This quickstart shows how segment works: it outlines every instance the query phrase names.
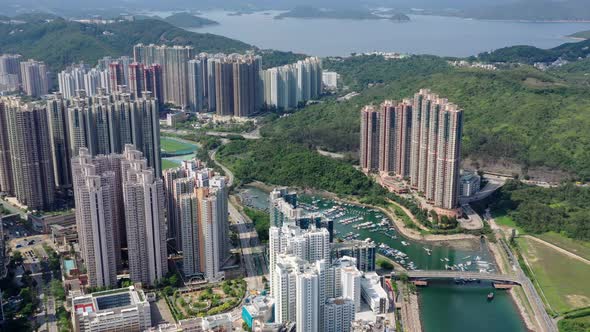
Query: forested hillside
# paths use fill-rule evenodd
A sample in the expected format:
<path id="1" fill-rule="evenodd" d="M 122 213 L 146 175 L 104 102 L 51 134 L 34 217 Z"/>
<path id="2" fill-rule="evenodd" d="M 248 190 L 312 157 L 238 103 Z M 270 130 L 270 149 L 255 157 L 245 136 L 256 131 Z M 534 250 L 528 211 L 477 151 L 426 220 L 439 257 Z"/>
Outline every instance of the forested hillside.
<path id="1" fill-rule="evenodd" d="M 590 56 L 590 39 L 585 41 L 566 43 L 551 49 L 542 49 L 531 46 L 524 46 L 520 45 L 502 48 L 491 52 L 480 53 L 477 57 L 478 61 L 493 62 L 503 62 L 531 64 L 538 62 L 545 62 L 543 63 L 553 62 L 560 58 L 566 60 L 573 61 Z"/>
<path id="2" fill-rule="evenodd" d="M 0 53 L 19 53 L 26 57 L 45 61 L 52 70 L 58 70 L 73 62 L 82 61 L 93 64 L 100 58 L 108 55 L 113 56 L 132 55 L 133 44 L 141 43 L 174 44 L 194 46 L 198 52 L 240 52 L 253 48 L 248 44 L 221 36 L 190 32 L 176 27 L 164 21 L 151 19 L 138 20 L 134 22 L 123 22 L 104 25 L 86 24 L 63 20 L 58 18 L 50 22 L 35 22 L 23 24 L 0 24 Z"/>
<path id="3" fill-rule="evenodd" d="M 510 181 L 494 195 L 490 208 L 496 211 L 506 211 L 518 225 L 528 232 L 539 234 L 549 232 L 561 233 L 572 238 L 586 241 L 590 240 L 590 203 L 590 188 L 584 187 L 579 187 L 569 184 L 554 188 L 544 188 L 532 186 L 528 186 L 516 181 Z"/>
<path id="4" fill-rule="evenodd" d="M 463 143 L 463 155 L 474 159 L 511 161 L 524 167 L 541 166 L 565 170 L 584 179 L 590 179 L 590 152 L 587 147 L 590 143 L 590 89 L 583 85 L 568 81 L 553 74 L 545 73 L 530 67 L 492 71 L 450 68 L 443 59 L 430 57 L 414 57 L 399 61 L 390 61 L 376 57 L 356 57 L 325 62 L 325 67 L 336 70 L 342 74 L 344 84 L 357 91 L 362 91 L 362 95 L 345 102 L 330 100 L 306 108 L 288 117 L 282 118 L 262 129 L 264 135 L 296 142 L 333 151 L 346 152 L 357 151 L 359 142 L 359 110 L 368 103 L 379 102 L 386 98 L 399 99 L 412 96 L 419 88 L 429 88 L 461 106 L 465 111 L 465 127 Z"/>

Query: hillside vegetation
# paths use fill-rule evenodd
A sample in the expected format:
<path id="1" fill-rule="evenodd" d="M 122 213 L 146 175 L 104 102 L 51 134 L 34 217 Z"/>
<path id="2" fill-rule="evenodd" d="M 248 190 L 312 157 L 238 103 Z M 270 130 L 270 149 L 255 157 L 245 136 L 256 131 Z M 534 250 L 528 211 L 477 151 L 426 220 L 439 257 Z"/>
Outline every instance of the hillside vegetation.
<path id="1" fill-rule="evenodd" d="M 503 62 L 531 64 L 538 62 L 553 62 L 560 58 L 565 60 L 574 61 L 580 58 L 584 58 L 590 55 L 590 39 L 578 42 L 566 43 L 550 49 L 542 49 L 531 46 L 524 46 L 520 45 L 502 48 L 491 52 L 480 53 L 477 57 L 478 61 L 493 62 Z"/>
<path id="2" fill-rule="evenodd" d="M 590 39 L 590 30 L 586 31 L 583 31 L 575 33 L 569 36 L 575 38 Z"/>
<path id="3" fill-rule="evenodd" d="M 19 53 L 26 57 L 45 61 L 52 70 L 58 70 L 74 62 L 83 61 L 93 64 L 99 59 L 108 55 L 113 56 L 132 55 L 133 46 L 138 43 L 146 43 L 192 45 L 199 52 L 242 52 L 253 47 L 245 43 L 217 35 L 196 33 L 187 31 L 160 20 L 148 19 L 104 25 L 86 24 L 58 19 L 48 22 L 38 22 L 14 25 L 0 24 L 0 53 Z"/>
<path id="4" fill-rule="evenodd" d="M 165 21 L 178 27 L 185 28 L 200 28 L 205 26 L 214 25 L 218 25 L 219 23 L 215 21 L 205 18 L 193 15 L 189 13 L 185 12 L 176 13 L 169 16 L 164 19 Z"/>
<path id="5" fill-rule="evenodd" d="M 255 180 L 274 185 L 282 185 L 323 190 L 342 195 L 349 195 L 370 196 L 374 194 L 383 194 L 382 189 L 373 181 L 347 163 L 322 156 L 316 152 L 299 145 L 273 140 L 264 139 L 252 141 L 237 140 L 221 147 L 217 154 L 222 164 L 227 165 L 244 184 Z"/>
<path id="6" fill-rule="evenodd" d="M 360 109 L 369 102 L 378 103 L 385 99 L 398 99 L 410 97 L 421 88 L 429 88 L 461 106 L 465 111 L 465 122 L 463 144 L 463 153 L 465 157 L 482 160 L 504 160 L 522 165 L 525 169 L 531 166 L 543 166 L 568 171 L 584 179 L 590 179 L 590 153 L 587 148 L 590 143 L 590 90 L 586 87 L 565 81 L 557 76 L 539 71 L 530 67 L 495 71 L 450 68 L 443 59 L 432 57 L 414 57 L 399 61 L 390 61 L 375 57 L 356 57 L 335 61 L 325 61 L 325 67 L 339 72 L 343 77 L 344 84 L 363 94 L 344 103 L 329 99 L 322 103 L 308 107 L 288 117 L 281 118 L 262 129 L 263 135 L 304 144 L 336 152 L 357 152 L 359 144 Z"/>
<path id="7" fill-rule="evenodd" d="M 516 181 L 510 181 L 489 199 L 489 207 L 494 211 L 502 211 L 508 214 L 515 222 L 517 226 L 530 233 L 539 234 L 550 232 L 560 233 L 574 239 L 586 241 L 590 241 L 590 196 L 590 188 L 584 187 L 579 187 L 569 184 L 553 188 L 545 188 L 525 185 Z"/>

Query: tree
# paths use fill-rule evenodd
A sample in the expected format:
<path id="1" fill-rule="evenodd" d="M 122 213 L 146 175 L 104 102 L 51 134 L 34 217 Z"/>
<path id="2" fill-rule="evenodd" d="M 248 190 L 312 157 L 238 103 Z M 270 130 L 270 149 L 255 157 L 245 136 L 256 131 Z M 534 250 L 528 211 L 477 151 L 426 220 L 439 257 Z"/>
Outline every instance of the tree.
<path id="1" fill-rule="evenodd" d="M 409 277 L 407 273 L 403 273 L 403 272 L 399 274 L 399 280 L 403 283 L 407 283 L 409 281 Z"/>
<path id="2" fill-rule="evenodd" d="M 170 286 L 166 286 L 163 290 L 164 294 L 168 296 L 172 296 L 174 293 L 174 289 Z"/>
<path id="3" fill-rule="evenodd" d="M 56 299 L 64 301 L 66 298 L 65 291 L 60 281 L 56 280 L 52 280 L 50 284 L 50 288 L 52 296 L 54 296 Z"/>
<path id="4" fill-rule="evenodd" d="M 12 259 L 15 265 L 22 265 L 24 259 L 21 252 L 19 251 L 14 251 L 12 257 Z"/>

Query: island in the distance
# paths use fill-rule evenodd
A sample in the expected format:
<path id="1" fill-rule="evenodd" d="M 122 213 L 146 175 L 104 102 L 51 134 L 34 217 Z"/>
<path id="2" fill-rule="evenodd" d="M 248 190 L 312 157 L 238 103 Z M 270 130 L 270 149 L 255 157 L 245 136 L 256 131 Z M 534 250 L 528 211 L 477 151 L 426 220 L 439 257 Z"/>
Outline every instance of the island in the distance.
<path id="1" fill-rule="evenodd" d="M 580 39 L 584 39 L 585 40 L 590 39 L 590 30 L 586 31 L 582 31 L 569 35 L 568 37 Z"/>
<path id="2" fill-rule="evenodd" d="M 407 15 L 400 13 L 392 13 L 389 15 L 378 15 L 366 9 L 321 9 L 309 6 L 298 6 L 289 11 L 280 14 L 274 17 L 276 19 L 291 18 L 317 18 L 340 19 L 371 20 L 369 19 L 388 19 L 397 22 L 409 21 L 410 19 Z"/>
<path id="3" fill-rule="evenodd" d="M 179 12 L 181 13 L 176 13 L 163 19 L 165 21 L 175 26 L 183 28 L 200 28 L 206 26 L 215 25 L 219 24 L 218 22 L 205 18 L 193 15 L 187 12 Z"/>

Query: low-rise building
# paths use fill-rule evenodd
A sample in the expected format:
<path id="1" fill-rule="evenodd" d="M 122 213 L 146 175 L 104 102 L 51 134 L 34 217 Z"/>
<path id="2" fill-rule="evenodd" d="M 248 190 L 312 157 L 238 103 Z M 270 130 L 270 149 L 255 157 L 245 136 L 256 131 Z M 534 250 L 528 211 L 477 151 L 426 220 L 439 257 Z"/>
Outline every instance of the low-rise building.
<path id="1" fill-rule="evenodd" d="M 363 300 L 369 305 L 371 309 L 374 313 L 379 314 L 388 312 L 389 306 L 389 301 L 387 293 L 384 289 L 381 284 L 381 278 L 374 272 L 369 272 L 364 274 L 363 278 L 361 280 L 361 295 Z"/>
<path id="2" fill-rule="evenodd" d="M 74 210 L 66 210 L 68 211 L 52 212 L 41 214 L 34 214 L 32 213 L 28 214 L 28 219 L 32 224 L 34 230 L 48 235 L 51 231 L 51 225 L 60 225 L 66 227 L 71 226 L 76 224 L 76 219 Z"/>
<path id="3" fill-rule="evenodd" d="M 177 324 L 181 331 L 186 332 L 216 331 L 225 332 L 232 331 L 233 322 L 231 314 L 227 313 L 222 314 L 204 317 L 181 320 Z"/>
<path id="4" fill-rule="evenodd" d="M 170 127 L 174 127 L 177 124 L 186 120 L 188 116 L 188 113 L 182 112 L 177 112 L 175 113 L 168 113 L 166 117 L 166 125 Z"/>
<path id="5" fill-rule="evenodd" d="M 324 86 L 325 89 L 330 90 L 337 90 L 338 85 L 338 81 L 339 75 L 335 72 L 324 71 L 322 74 L 322 82 Z"/>
<path id="6" fill-rule="evenodd" d="M 394 327 L 395 323 L 390 322 L 386 321 L 385 317 L 381 316 L 377 316 L 375 321 L 361 320 L 356 320 L 351 323 L 351 332 L 380 332 L 395 331 Z"/>
<path id="7" fill-rule="evenodd" d="M 253 321 L 259 321 L 263 323 L 267 323 L 273 320 L 274 301 L 271 297 L 265 296 L 256 296 L 246 300 L 246 304 L 242 308 L 242 318 L 247 325 L 251 328 L 253 328 Z"/>
<path id="8" fill-rule="evenodd" d="M 136 331 L 141 332 L 151 327 L 151 319 L 150 306 L 146 299 L 143 291 L 131 286 L 130 287 L 104 291 L 79 296 L 72 298 L 72 321 L 75 332 L 127 331 L 132 332 Z"/>
<path id="9" fill-rule="evenodd" d="M 63 226 L 59 224 L 54 224 L 50 226 L 52 239 L 54 243 L 59 247 L 67 247 L 71 243 L 78 242 L 78 235 L 76 225 Z"/>
<path id="10" fill-rule="evenodd" d="M 464 171 L 461 175 L 460 180 L 460 196 L 469 197 L 475 194 L 480 190 L 481 182 L 481 177 L 477 173 Z"/>

